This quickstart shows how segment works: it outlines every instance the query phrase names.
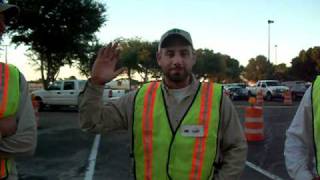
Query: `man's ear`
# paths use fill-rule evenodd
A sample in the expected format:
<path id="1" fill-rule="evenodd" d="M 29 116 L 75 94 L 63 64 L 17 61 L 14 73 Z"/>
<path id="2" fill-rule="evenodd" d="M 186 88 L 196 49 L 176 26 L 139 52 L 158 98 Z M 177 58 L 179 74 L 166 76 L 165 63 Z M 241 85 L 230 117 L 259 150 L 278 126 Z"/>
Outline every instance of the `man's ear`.
<path id="1" fill-rule="evenodd" d="M 161 54 L 161 50 L 159 49 L 156 54 L 156 57 L 158 65 L 160 66 Z"/>

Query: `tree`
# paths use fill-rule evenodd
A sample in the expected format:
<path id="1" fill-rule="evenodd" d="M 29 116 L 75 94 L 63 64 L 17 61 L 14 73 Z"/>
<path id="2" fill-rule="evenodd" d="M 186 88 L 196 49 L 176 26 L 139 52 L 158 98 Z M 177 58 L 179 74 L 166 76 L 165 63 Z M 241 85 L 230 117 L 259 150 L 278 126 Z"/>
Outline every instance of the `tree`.
<path id="1" fill-rule="evenodd" d="M 142 41 L 142 40 L 138 38 L 135 38 L 131 39 L 125 39 L 119 40 L 120 42 L 121 49 L 119 66 L 123 66 L 127 68 L 127 74 L 129 79 L 130 85 L 132 80 L 131 76 L 134 72 L 138 72 L 143 80 L 143 82 L 147 82 L 150 74 L 154 76 L 159 72 L 159 68 L 157 64 L 156 58 L 156 54 L 158 46 L 158 42 L 154 42 Z"/>
<path id="2" fill-rule="evenodd" d="M 273 75 L 275 79 L 282 81 L 288 80 L 290 79 L 289 72 L 289 68 L 285 65 L 287 64 L 282 63 L 274 66 L 274 71 Z"/>
<path id="3" fill-rule="evenodd" d="M 265 79 L 272 79 L 273 77 L 273 65 L 269 62 L 265 56 L 260 55 L 255 58 L 251 58 L 249 61 L 248 65 L 245 67 L 244 72 L 244 76 L 246 79 L 255 81 Z"/>
<path id="4" fill-rule="evenodd" d="M 198 49 L 197 51 L 196 49 L 197 60 L 196 64 L 194 67 L 193 71 L 199 79 L 200 77 L 205 78 L 210 78 L 215 81 L 220 81 L 224 80 L 231 81 L 238 81 L 241 70 L 240 72 L 239 62 L 235 59 L 231 58 L 230 56 L 219 53 L 214 53 L 213 50 L 207 49 Z"/>
<path id="5" fill-rule="evenodd" d="M 291 63 L 292 65 L 290 72 L 291 76 L 296 77 L 294 78 L 299 79 L 307 81 L 314 81 L 316 77 L 320 72 L 320 46 L 315 46 L 317 47 L 309 48 L 306 52 L 305 50 L 301 50 L 298 56 L 292 59 Z"/>
<path id="6" fill-rule="evenodd" d="M 120 46 L 122 50 L 121 51 L 119 61 L 119 66 L 122 66 L 127 68 L 127 74 L 129 81 L 129 86 L 131 89 L 131 84 L 132 78 L 131 76 L 133 71 L 138 69 L 139 68 L 138 63 L 138 50 L 140 46 L 140 39 L 125 39 L 120 41 Z"/>
<path id="7" fill-rule="evenodd" d="M 239 61 L 233 58 L 230 58 L 229 56 L 225 56 L 228 58 L 225 59 L 226 65 L 226 70 L 224 74 L 225 74 L 225 79 L 230 82 L 238 82 L 240 80 L 240 76 L 241 70 L 240 68 Z"/>
<path id="8" fill-rule="evenodd" d="M 196 50 L 197 61 L 195 66 L 194 67 L 193 71 L 199 79 L 201 76 L 202 78 L 215 77 L 217 80 L 222 71 L 224 71 L 225 65 L 222 58 L 221 59 L 221 54 L 216 54 L 212 51 L 214 50 L 206 49 L 200 49 Z"/>
<path id="9" fill-rule="evenodd" d="M 10 24 L 9 28 L 12 32 L 12 42 L 18 45 L 23 44 L 27 45 L 29 54 L 32 58 L 40 66 L 41 76 L 45 88 L 51 82 L 53 82 L 59 72 L 60 67 L 66 64 L 71 65 L 74 61 L 78 61 L 82 57 L 91 50 L 88 46 L 88 44 L 96 39 L 94 34 L 102 25 L 105 21 L 105 8 L 102 4 L 92 0 L 59 0 L 51 1 L 35 0 L 31 1 L 21 0 L 10 0 L 9 3 L 16 4 L 21 8 L 21 13 L 17 23 Z"/>
<path id="10" fill-rule="evenodd" d="M 80 72 L 80 74 L 86 76 L 87 78 L 90 76 L 91 70 L 95 60 L 96 60 L 97 54 L 99 50 L 99 49 L 103 47 L 104 46 L 97 41 L 94 41 L 89 47 L 88 45 L 87 53 L 82 54 L 82 55 L 79 59 L 77 66 Z"/>
<path id="11" fill-rule="evenodd" d="M 147 82 L 150 72 L 152 75 L 152 76 L 157 78 L 160 72 L 160 68 L 157 63 L 156 56 L 157 51 L 159 42 L 155 41 L 157 42 L 141 42 L 141 45 L 138 50 L 138 65 L 139 67 L 138 72 L 143 74 L 143 82 Z"/>

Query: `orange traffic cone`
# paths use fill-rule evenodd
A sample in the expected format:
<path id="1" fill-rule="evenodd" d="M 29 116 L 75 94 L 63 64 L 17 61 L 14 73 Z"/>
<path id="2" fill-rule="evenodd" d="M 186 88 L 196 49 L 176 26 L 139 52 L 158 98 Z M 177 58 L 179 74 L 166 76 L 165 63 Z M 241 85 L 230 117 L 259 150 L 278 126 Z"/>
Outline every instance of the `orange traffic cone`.
<path id="1" fill-rule="evenodd" d="M 34 110 L 36 122 L 37 123 L 37 127 L 39 127 L 39 122 L 40 118 L 39 107 L 40 104 L 39 103 L 36 99 L 32 98 L 32 105 Z"/>
<path id="2" fill-rule="evenodd" d="M 288 90 L 284 92 L 284 102 L 283 100 L 284 104 L 285 105 L 292 105 L 293 101 L 292 103 L 292 94 L 290 90 Z"/>
<path id="3" fill-rule="evenodd" d="M 264 102 L 263 98 L 263 94 L 261 89 L 257 91 L 256 99 L 257 97 L 256 105 L 261 106 L 262 106 Z"/>
<path id="4" fill-rule="evenodd" d="M 252 105 L 248 107 L 246 107 L 245 112 L 245 120 L 244 125 L 245 129 L 244 130 L 247 141 L 260 141 L 264 140 L 264 126 L 263 115 L 263 111 L 262 107 L 259 107 Z"/>

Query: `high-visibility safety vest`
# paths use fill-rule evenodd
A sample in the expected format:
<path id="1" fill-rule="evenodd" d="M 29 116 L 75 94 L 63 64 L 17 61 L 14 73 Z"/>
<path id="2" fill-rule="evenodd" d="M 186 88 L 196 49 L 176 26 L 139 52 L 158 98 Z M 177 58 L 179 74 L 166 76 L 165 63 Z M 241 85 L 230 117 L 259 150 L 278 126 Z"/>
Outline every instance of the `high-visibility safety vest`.
<path id="1" fill-rule="evenodd" d="M 18 69 L 15 66 L 7 64 L 0 63 L 0 117 L 0 121 L 5 118 L 14 115 L 17 111 L 19 103 L 20 94 L 19 89 L 20 89 L 19 84 L 20 78 Z M 7 159 L 0 159 L 0 179 L 5 179 L 7 178 L 11 171 L 11 160 Z"/>
<path id="2" fill-rule="evenodd" d="M 171 126 L 169 119 L 165 101 L 160 82 L 152 82 L 142 86 L 136 94 L 134 108 L 133 133 L 132 135 L 133 139 L 134 170 L 135 178 L 139 180 L 163 180 L 170 179 L 174 180 L 195 179 L 199 180 L 212 179 L 214 170 L 214 162 L 216 158 L 218 142 L 218 134 L 220 123 L 220 107 L 222 92 L 222 85 L 214 83 L 200 83 L 198 90 L 191 104 L 180 123 L 175 132 Z"/>
<path id="3" fill-rule="evenodd" d="M 316 166 L 317 174 L 320 175 L 320 76 L 317 76 L 316 80 L 315 81 L 312 86 L 312 95 L 311 93 L 312 99 L 311 97 L 312 101 L 313 122 L 313 126 L 314 144 L 314 148 L 316 162 Z"/>

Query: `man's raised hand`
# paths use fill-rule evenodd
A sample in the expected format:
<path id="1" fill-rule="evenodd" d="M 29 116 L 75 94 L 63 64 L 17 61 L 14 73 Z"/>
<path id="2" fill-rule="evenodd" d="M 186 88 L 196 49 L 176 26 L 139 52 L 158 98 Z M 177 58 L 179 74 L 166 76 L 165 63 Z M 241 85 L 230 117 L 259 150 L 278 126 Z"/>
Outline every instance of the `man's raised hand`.
<path id="1" fill-rule="evenodd" d="M 98 85 L 104 85 L 105 83 L 110 81 L 116 77 L 123 72 L 125 68 L 116 69 L 116 65 L 119 60 L 119 56 L 120 52 L 118 48 L 118 43 L 110 43 L 106 46 L 101 48 L 98 52 L 97 57 L 92 68 L 91 75 L 91 82 Z"/>

